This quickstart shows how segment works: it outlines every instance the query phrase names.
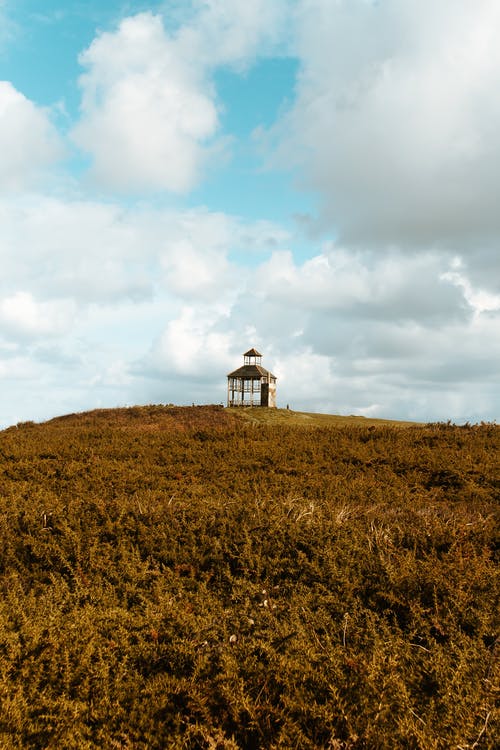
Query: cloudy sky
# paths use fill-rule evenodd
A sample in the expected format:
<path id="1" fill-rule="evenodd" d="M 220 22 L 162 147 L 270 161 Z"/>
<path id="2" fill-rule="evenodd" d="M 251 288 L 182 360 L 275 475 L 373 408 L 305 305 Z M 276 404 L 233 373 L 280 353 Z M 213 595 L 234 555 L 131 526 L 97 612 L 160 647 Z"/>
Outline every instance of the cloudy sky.
<path id="1" fill-rule="evenodd" d="M 263 363 L 278 376 L 278 404 L 301 410 L 420 420 L 491 421 L 500 418 L 500 43 L 499 0 L 169 0 L 0 0 L 0 426 L 93 408 L 148 403 L 215 403 L 225 401 L 225 375 L 242 363 L 242 353 L 254 345 L 264 354 Z"/>

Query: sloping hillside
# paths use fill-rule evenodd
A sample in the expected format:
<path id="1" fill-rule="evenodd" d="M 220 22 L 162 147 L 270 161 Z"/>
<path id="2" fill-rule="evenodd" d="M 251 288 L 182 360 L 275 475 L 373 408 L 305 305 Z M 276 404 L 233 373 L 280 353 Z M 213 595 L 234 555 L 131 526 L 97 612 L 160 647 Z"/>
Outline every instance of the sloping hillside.
<path id="1" fill-rule="evenodd" d="M 346 416 L 317 413 L 298 412 L 290 409 L 262 408 L 253 408 L 236 408 L 230 410 L 238 417 L 261 424 L 289 425 L 319 427 L 379 427 L 383 426 L 400 427 L 416 426 L 418 423 L 413 422 L 370 418 L 352 415 Z"/>
<path id="2" fill-rule="evenodd" d="M 151 406 L 68 415 L 43 424 L 24 423 L 0 433 L 0 748 L 13 748 L 242 748 L 407 749 L 496 748 L 498 737 L 498 577 L 500 470 L 500 430 L 496 425 L 464 426 L 318 426 L 312 431 L 293 424 L 257 424 L 258 417 L 216 407 L 173 407 Z"/>

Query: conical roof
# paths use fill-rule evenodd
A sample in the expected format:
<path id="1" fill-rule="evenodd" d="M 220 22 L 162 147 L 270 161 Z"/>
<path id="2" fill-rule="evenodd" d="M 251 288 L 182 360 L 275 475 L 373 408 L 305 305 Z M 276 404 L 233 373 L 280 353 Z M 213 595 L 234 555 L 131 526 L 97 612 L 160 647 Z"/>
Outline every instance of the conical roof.
<path id="1" fill-rule="evenodd" d="M 243 356 L 253 356 L 262 357 L 262 355 L 254 348 L 253 348 L 245 352 Z"/>

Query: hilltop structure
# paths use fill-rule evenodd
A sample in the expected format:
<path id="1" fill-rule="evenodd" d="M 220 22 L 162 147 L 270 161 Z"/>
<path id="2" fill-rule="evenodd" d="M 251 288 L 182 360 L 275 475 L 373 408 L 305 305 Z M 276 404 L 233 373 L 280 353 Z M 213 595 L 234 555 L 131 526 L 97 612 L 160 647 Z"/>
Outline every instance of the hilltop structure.
<path id="1" fill-rule="evenodd" d="M 262 355 L 253 347 L 243 355 L 244 359 L 243 366 L 228 374 L 228 385 L 227 406 L 262 407 L 276 407 L 276 377 L 261 365 Z"/>

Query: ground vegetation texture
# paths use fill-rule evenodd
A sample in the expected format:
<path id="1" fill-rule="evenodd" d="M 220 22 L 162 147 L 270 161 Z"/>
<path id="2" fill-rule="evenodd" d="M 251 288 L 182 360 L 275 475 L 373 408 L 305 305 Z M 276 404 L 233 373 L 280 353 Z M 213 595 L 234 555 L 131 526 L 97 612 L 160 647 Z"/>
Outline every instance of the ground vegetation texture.
<path id="1" fill-rule="evenodd" d="M 42 424 L 24 423 L 0 433 L 0 748 L 228 750 L 272 749 L 385 750 L 492 750 L 499 746 L 498 554 L 499 550 L 500 428 L 493 424 L 405 426 L 378 425 L 314 426 L 257 423 L 217 406 L 188 408 L 151 406 L 71 415 Z"/>

